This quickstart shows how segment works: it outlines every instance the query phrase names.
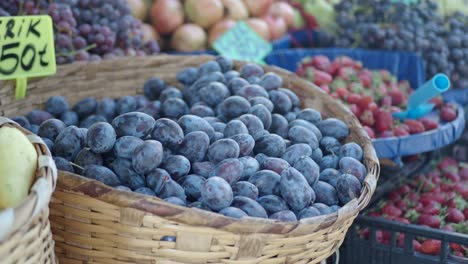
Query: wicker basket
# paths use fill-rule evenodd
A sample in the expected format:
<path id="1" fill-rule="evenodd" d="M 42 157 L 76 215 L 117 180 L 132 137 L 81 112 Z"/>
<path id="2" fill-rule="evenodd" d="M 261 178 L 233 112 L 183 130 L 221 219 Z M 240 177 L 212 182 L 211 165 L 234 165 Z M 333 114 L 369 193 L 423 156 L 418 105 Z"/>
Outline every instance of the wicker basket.
<path id="1" fill-rule="evenodd" d="M 36 178 L 29 195 L 21 204 L 14 208 L 10 208 L 0 211 L 0 263 L 5 264 L 11 263 L 30 264 L 46 263 L 51 264 L 56 263 L 54 251 L 54 243 L 52 236 L 49 220 L 49 209 L 48 205 L 57 179 L 57 170 L 50 153 L 46 146 L 41 139 L 30 132 L 22 128 L 17 124 L 9 119 L 0 116 L 0 127 L 5 126 L 15 127 L 22 131 L 34 145 L 38 155 L 38 167 L 36 173 Z"/>
<path id="2" fill-rule="evenodd" d="M 59 181 L 51 203 L 51 220 L 57 256 L 64 263 L 317 263 L 331 255 L 342 243 L 347 230 L 357 215 L 368 203 L 375 189 L 379 171 L 379 163 L 370 140 L 355 117 L 343 106 L 311 84 L 286 71 L 271 67 L 265 67 L 267 71 L 274 71 L 284 78 L 286 86 L 295 91 L 301 99 L 302 107 L 311 106 L 330 116 L 335 116 L 345 121 L 350 127 L 352 132 L 348 139 L 358 142 L 364 149 L 364 162 L 369 172 L 364 182 L 361 197 L 350 202 L 336 213 L 302 220 L 297 223 L 287 223 L 263 219 L 234 219 L 201 210 L 171 205 L 157 198 L 113 189 L 102 184 L 73 174 L 60 172 Z M 156 76 L 171 84 L 176 84 L 175 73 L 183 67 L 196 66 L 213 58 L 209 56 L 162 56 L 139 58 L 126 58 L 96 63 L 76 64 L 59 67 L 57 75 L 44 79 L 29 81 L 28 101 L 13 101 L 13 84 L 0 85 L 0 114 L 11 116 L 24 113 L 35 108 L 41 108 L 48 97 L 59 94 L 64 95 L 73 103 L 88 96 L 101 97 L 117 97 L 141 93 L 143 84 L 148 78 Z M 160 241 L 163 236 L 176 236 L 176 242 Z M 243 65 L 239 61 L 235 67 Z"/>

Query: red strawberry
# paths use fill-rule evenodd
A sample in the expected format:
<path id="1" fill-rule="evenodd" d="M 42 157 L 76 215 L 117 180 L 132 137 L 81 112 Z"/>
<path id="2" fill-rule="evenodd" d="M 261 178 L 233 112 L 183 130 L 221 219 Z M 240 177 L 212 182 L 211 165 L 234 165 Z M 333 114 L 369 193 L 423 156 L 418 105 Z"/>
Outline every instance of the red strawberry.
<path id="1" fill-rule="evenodd" d="M 444 182 L 440 184 L 441 189 L 446 192 L 453 191 L 454 189 L 454 184 L 448 182 Z"/>
<path id="2" fill-rule="evenodd" d="M 368 126 L 363 126 L 363 128 L 371 139 L 375 138 L 375 133 L 372 128 L 371 128 Z"/>
<path id="3" fill-rule="evenodd" d="M 375 122 L 374 117 L 371 111 L 367 109 L 363 111 L 362 111 L 360 116 L 359 117 L 360 120 L 362 125 L 369 126 L 373 126 Z"/>
<path id="4" fill-rule="evenodd" d="M 356 104 L 353 104 L 349 105 L 349 108 L 353 114 L 357 117 L 361 116 L 361 112 L 362 113 L 358 106 Z"/>
<path id="5" fill-rule="evenodd" d="M 446 219 L 447 221 L 455 223 L 459 223 L 465 220 L 465 217 L 463 213 L 459 210 L 455 208 L 450 208 L 447 210 L 447 214 Z"/>
<path id="6" fill-rule="evenodd" d="M 437 203 L 433 203 L 424 207 L 422 211 L 426 214 L 434 215 L 438 215 L 440 212 L 440 205 Z"/>
<path id="7" fill-rule="evenodd" d="M 409 186 L 405 184 L 406 185 L 403 185 L 398 188 L 398 192 L 402 195 L 404 195 L 408 194 L 411 190 L 411 188 Z"/>
<path id="8" fill-rule="evenodd" d="M 417 212 L 423 212 L 424 206 L 423 204 L 419 202 L 419 204 L 418 202 L 414 208 Z"/>
<path id="9" fill-rule="evenodd" d="M 376 238 L 376 242 L 380 244 L 386 244 L 385 241 L 383 231 L 379 230 L 378 229 L 375 233 Z"/>
<path id="10" fill-rule="evenodd" d="M 413 240 L 413 247 L 416 252 L 421 252 L 421 250 L 422 246 L 420 242 L 416 240 Z"/>
<path id="11" fill-rule="evenodd" d="M 368 239 L 369 239 L 370 233 L 369 229 L 367 228 L 366 228 L 362 230 L 360 234 L 363 238 Z"/>
<path id="12" fill-rule="evenodd" d="M 390 81 L 392 77 L 392 76 L 389 71 L 385 70 L 380 70 L 380 73 L 383 81 Z"/>
<path id="13" fill-rule="evenodd" d="M 393 137 L 394 135 L 393 131 L 385 131 L 381 133 L 378 136 L 378 138 L 386 138 Z"/>
<path id="14" fill-rule="evenodd" d="M 395 191 L 392 191 L 388 193 L 387 198 L 392 201 L 397 201 L 402 199 L 399 193 Z"/>
<path id="15" fill-rule="evenodd" d="M 371 110 L 373 113 L 379 108 L 377 104 L 375 102 L 371 102 L 367 107 L 367 109 Z"/>
<path id="16" fill-rule="evenodd" d="M 339 69 L 338 70 L 336 74 L 336 75 L 346 81 L 351 81 L 355 79 L 356 79 L 356 75 L 357 73 L 355 69 L 351 67 L 343 67 Z"/>
<path id="17" fill-rule="evenodd" d="M 329 69 L 331 65 L 331 62 L 328 57 L 327 57 L 323 55 L 316 55 L 318 56 L 314 56 L 311 61 L 311 65 L 318 69 L 319 70 L 323 71 L 328 72 Z"/>
<path id="18" fill-rule="evenodd" d="M 457 172 L 447 170 L 445 172 L 444 170 L 443 176 L 447 179 L 453 182 L 460 182 L 460 177 Z"/>
<path id="19" fill-rule="evenodd" d="M 436 129 L 438 128 L 438 122 L 435 121 L 431 119 L 427 118 L 421 118 L 420 120 L 424 127 L 426 131 Z"/>
<path id="20" fill-rule="evenodd" d="M 439 162 L 438 166 L 439 170 L 443 170 L 441 171 L 455 169 L 458 167 L 458 162 L 454 159 L 450 157 L 445 157 Z"/>
<path id="21" fill-rule="evenodd" d="M 465 181 L 467 181 L 468 179 L 468 167 L 463 167 L 465 168 L 461 168 L 459 171 L 460 178 Z"/>
<path id="22" fill-rule="evenodd" d="M 442 106 L 443 102 L 443 100 L 441 96 L 438 96 L 433 98 L 430 100 L 431 101 L 429 102 L 434 104 L 436 108 L 440 108 Z"/>
<path id="23" fill-rule="evenodd" d="M 420 225 L 425 225 L 434 228 L 439 228 L 441 223 L 441 221 L 439 217 L 434 215 L 425 214 L 421 214 L 418 219 L 418 222 L 416 222 Z"/>
<path id="24" fill-rule="evenodd" d="M 362 69 L 362 63 L 358 61 L 355 61 L 350 58 L 345 56 L 341 56 L 341 57 L 336 58 L 332 63 L 330 67 L 330 72 L 334 74 L 335 73 L 341 68 L 346 67 L 351 67 L 355 69 Z"/>
<path id="25" fill-rule="evenodd" d="M 455 208 L 457 206 L 456 203 L 455 199 L 453 198 L 449 198 L 451 199 L 447 199 L 444 203 L 444 205 L 450 208 Z"/>
<path id="26" fill-rule="evenodd" d="M 378 109 L 376 112 L 375 119 L 376 120 L 375 127 L 377 131 L 383 133 L 381 132 L 387 131 L 391 129 L 393 123 L 393 119 L 392 115 L 388 112 L 382 109 Z"/>
<path id="27" fill-rule="evenodd" d="M 463 211 L 463 212 L 465 219 L 468 219 L 468 208 L 465 208 Z"/>
<path id="28" fill-rule="evenodd" d="M 346 98 L 346 102 L 348 102 L 350 104 L 356 104 L 356 106 L 359 102 L 361 98 L 361 96 L 357 94 L 353 93 L 349 93 Z"/>
<path id="29" fill-rule="evenodd" d="M 326 72 L 319 70 L 311 68 L 307 68 L 306 71 L 306 78 L 310 81 L 319 86 L 323 85 L 327 85 L 331 83 L 332 81 L 332 76 Z"/>
<path id="30" fill-rule="evenodd" d="M 396 87 L 392 88 L 389 94 L 391 98 L 392 103 L 390 104 L 397 106 L 402 104 L 405 100 L 405 96 L 403 92 Z"/>
<path id="31" fill-rule="evenodd" d="M 400 137 L 406 136 L 410 135 L 408 131 L 402 126 L 396 126 L 398 127 L 394 128 L 394 132 L 395 136 Z"/>
<path id="32" fill-rule="evenodd" d="M 462 246 L 459 244 L 454 243 L 450 243 L 450 248 L 455 251 L 460 251 L 462 250 Z"/>
<path id="33" fill-rule="evenodd" d="M 372 74 L 369 70 L 365 69 L 360 72 L 359 71 L 358 77 L 360 81 L 365 88 L 370 88 L 370 87 L 372 83 Z"/>
<path id="34" fill-rule="evenodd" d="M 330 94 L 330 89 L 328 85 L 320 85 L 319 88 L 320 86 L 321 90 L 323 90 L 325 93 Z"/>
<path id="35" fill-rule="evenodd" d="M 373 98 L 370 96 L 362 96 L 359 101 L 358 104 L 358 106 L 362 109 L 368 109 L 368 107 L 371 102 L 373 102 Z"/>
<path id="36" fill-rule="evenodd" d="M 403 212 L 393 204 L 394 203 L 388 202 L 382 209 L 382 213 L 383 213 L 389 216 L 397 216 L 397 217 L 401 216 Z"/>
<path id="37" fill-rule="evenodd" d="M 349 93 L 349 91 L 344 88 L 339 87 L 339 88 L 336 89 L 336 93 L 339 95 L 340 99 L 345 99 L 346 97 Z"/>
<path id="38" fill-rule="evenodd" d="M 391 96 L 385 96 L 380 100 L 380 104 L 383 106 L 388 106 L 388 107 L 392 106 L 392 100 Z"/>
<path id="39" fill-rule="evenodd" d="M 456 108 L 450 105 L 444 105 L 443 107 L 442 105 L 440 116 L 442 120 L 446 122 L 450 122 L 454 120 L 457 116 Z"/>
<path id="40" fill-rule="evenodd" d="M 421 121 L 408 119 L 403 122 L 409 127 L 409 130 L 410 134 L 415 134 L 424 132 L 425 130 L 424 125 L 420 122 Z"/>
<path id="41" fill-rule="evenodd" d="M 441 241 L 432 239 L 427 239 L 429 240 L 424 241 L 421 246 L 421 252 L 427 254 L 432 255 L 436 255 L 440 254 L 441 248 Z"/>
<path id="42" fill-rule="evenodd" d="M 454 188 L 454 189 L 463 199 L 468 200 L 468 185 L 465 184 L 461 182 L 457 182 L 459 183 L 455 183 Z"/>
<path id="43" fill-rule="evenodd" d="M 394 202 L 396 207 L 400 208 L 401 210 L 406 211 L 408 209 L 407 206 L 406 202 L 403 200 L 398 200 Z"/>
<path id="44" fill-rule="evenodd" d="M 440 179 L 441 174 L 440 171 L 436 170 L 431 170 L 433 171 L 430 171 L 425 175 L 429 178 L 434 181 L 436 179 Z"/>

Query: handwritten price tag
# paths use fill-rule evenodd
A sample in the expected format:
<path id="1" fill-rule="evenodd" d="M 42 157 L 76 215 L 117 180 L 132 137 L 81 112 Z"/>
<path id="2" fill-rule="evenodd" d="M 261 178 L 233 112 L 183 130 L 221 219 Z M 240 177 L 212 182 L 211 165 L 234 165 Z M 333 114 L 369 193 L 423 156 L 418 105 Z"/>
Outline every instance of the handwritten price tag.
<path id="1" fill-rule="evenodd" d="M 272 51 L 272 45 L 261 37 L 255 32 L 244 22 L 240 21 L 232 28 L 221 36 L 213 45 L 215 50 L 222 55 L 232 59 L 263 63 L 263 58 Z"/>
<path id="2" fill-rule="evenodd" d="M 49 16 L 40 15 L 42 16 L 27 16 L 5 17 L 0 17 L 0 80 L 17 79 L 16 92 L 16 98 L 20 99 L 25 97 L 28 77 L 37 77 L 55 74 L 56 67 L 52 18 Z"/>

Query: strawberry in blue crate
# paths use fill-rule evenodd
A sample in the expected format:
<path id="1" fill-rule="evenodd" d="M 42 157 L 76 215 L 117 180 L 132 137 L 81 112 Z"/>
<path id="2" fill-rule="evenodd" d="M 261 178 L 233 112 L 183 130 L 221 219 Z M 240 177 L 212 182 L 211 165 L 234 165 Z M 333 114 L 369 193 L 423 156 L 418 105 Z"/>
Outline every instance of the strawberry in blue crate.
<path id="1" fill-rule="evenodd" d="M 424 117 L 417 119 L 409 119 L 401 121 L 393 117 L 393 113 L 402 111 L 408 103 L 408 99 L 412 92 L 409 82 L 405 80 L 399 80 L 387 70 L 371 70 L 364 67 L 362 63 L 345 56 L 341 56 L 331 60 L 326 56 L 319 55 L 312 57 L 306 57 L 299 63 L 296 73 L 300 76 L 314 83 L 331 96 L 343 102 L 356 115 L 371 138 L 401 137 L 420 133 L 431 130 L 438 129 L 440 122 L 451 122 L 457 118 L 457 109 L 455 105 L 443 102 L 442 97 L 435 97 L 430 101 L 436 105 L 437 116 Z"/>

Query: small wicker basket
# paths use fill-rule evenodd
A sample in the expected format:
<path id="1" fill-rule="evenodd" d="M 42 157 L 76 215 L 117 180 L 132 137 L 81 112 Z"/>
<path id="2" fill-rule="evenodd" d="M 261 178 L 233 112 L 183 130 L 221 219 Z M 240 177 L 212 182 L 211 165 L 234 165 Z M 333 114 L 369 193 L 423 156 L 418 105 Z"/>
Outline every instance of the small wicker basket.
<path id="1" fill-rule="evenodd" d="M 9 126 L 14 127 L 22 131 L 34 145 L 38 155 L 38 163 L 35 181 L 31 188 L 29 195 L 21 204 L 14 208 L 10 208 L 0 211 L 0 263 L 5 264 L 13 263 L 30 264 L 46 263 L 51 264 L 56 263 L 54 251 L 54 243 L 52 236 L 49 220 L 49 209 L 48 205 L 57 180 L 57 170 L 52 158 L 49 150 L 39 137 L 24 129 L 11 120 L 0 116 L 0 127 L 5 126 Z"/>
<path id="2" fill-rule="evenodd" d="M 337 213 L 302 220 L 296 223 L 287 223 L 264 219 L 235 219 L 202 210 L 171 205 L 157 198 L 113 189 L 98 182 L 73 174 L 61 172 L 51 204 L 51 221 L 56 247 L 56 254 L 63 263 L 243 263 L 318 263 L 332 254 L 342 243 L 347 230 L 357 215 L 368 203 L 375 189 L 379 173 L 379 163 L 369 138 L 351 112 L 313 85 L 289 72 L 273 67 L 265 67 L 265 71 L 274 71 L 284 78 L 285 86 L 295 91 L 301 99 L 302 107 L 314 107 L 329 116 L 338 117 L 349 125 L 351 132 L 349 138 L 362 146 L 364 151 L 364 163 L 368 170 L 363 186 L 362 195 L 341 208 Z M 73 103 L 88 96 L 101 97 L 117 97 L 142 93 L 142 86 L 147 79 L 156 76 L 173 85 L 177 85 L 175 74 L 184 67 L 196 66 L 213 58 L 209 56 L 171 56 L 161 55 L 156 57 L 126 58 L 96 63 L 73 64 L 59 67 L 57 75 L 47 78 L 29 82 L 28 99 L 24 101 L 13 101 L 13 84 L 0 85 L 0 114 L 11 116 L 25 113 L 36 108 L 41 108 L 48 97 L 59 94 L 65 96 Z M 175 236 L 174 242 L 161 240 L 164 236 Z M 237 61 L 235 66 L 239 68 L 243 63 Z"/>

